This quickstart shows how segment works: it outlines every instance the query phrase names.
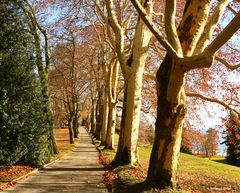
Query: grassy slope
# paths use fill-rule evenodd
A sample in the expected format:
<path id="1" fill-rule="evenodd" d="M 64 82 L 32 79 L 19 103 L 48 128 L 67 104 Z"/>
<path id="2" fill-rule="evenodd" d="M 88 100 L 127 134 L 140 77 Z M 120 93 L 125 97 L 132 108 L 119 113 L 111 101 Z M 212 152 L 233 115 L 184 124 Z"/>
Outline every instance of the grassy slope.
<path id="1" fill-rule="evenodd" d="M 218 163 L 219 159 L 210 158 L 212 159 L 210 161 L 209 158 L 203 158 L 182 153 L 180 155 L 178 176 L 180 184 L 182 188 L 191 192 L 240 192 L 240 168 L 222 163 Z M 139 148 L 139 153 L 140 161 L 143 167 L 147 168 L 151 150 L 151 146 L 147 145 L 141 145 Z"/>
<path id="2" fill-rule="evenodd" d="M 219 160 L 219 158 L 211 158 L 211 160 L 208 158 L 203 158 L 182 153 L 180 155 L 178 175 L 179 181 L 181 188 L 188 192 L 240 192 L 240 168 L 222 163 L 218 162 L 224 162 L 223 160 Z M 150 156 L 151 149 L 150 145 L 141 144 L 139 147 L 139 156 L 141 165 L 146 169 L 147 169 Z M 114 156 L 114 153 L 110 151 L 105 152 L 111 160 Z M 119 137 L 115 136 L 115 142 L 117 145 L 118 138 Z"/>

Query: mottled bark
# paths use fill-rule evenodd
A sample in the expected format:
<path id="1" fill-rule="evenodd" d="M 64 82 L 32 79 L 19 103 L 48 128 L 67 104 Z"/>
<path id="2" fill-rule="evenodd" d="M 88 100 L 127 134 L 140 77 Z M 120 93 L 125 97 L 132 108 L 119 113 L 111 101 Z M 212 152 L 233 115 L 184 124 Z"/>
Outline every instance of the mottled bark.
<path id="1" fill-rule="evenodd" d="M 185 95 L 184 91 L 182 87 L 176 91 L 174 91 L 178 93 L 178 100 L 171 102 L 169 101 L 167 96 L 169 91 L 168 90 L 171 74 L 171 70 L 173 63 L 173 61 L 169 55 L 167 55 L 160 67 L 157 74 L 158 86 L 158 99 L 157 118 L 156 123 L 155 138 L 152 151 L 151 156 L 146 182 L 150 184 L 154 187 L 160 188 L 164 188 L 168 186 L 175 188 L 176 186 L 176 175 L 178 163 L 178 159 L 180 148 L 182 129 L 183 122 L 186 111 L 185 99 Z"/>
<path id="2" fill-rule="evenodd" d="M 139 19 L 137 25 L 135 35 L 133 41 L 133 48 L 131 54 L 126 63 L 126 68 L 124 76 L 125 81 L 124 94 L 124 103 L 121 127 L 120 130 L 119 146 L 114 160 L 115 164 L 122 165 L 128 164 L 133 165 L 138 164 L 138 138 L 140 117 L 141 105 L 142 76 L 144 71 L 145 63 L 147 56 L 148 47 L 150 40 L 152 36 L 150 32 L 147 27 L 141 19 Z M 147 13 L 149 18 L 151 19 L 152 9 L 152 1 L 142 1 L 142 4 Z"/>
<path id="3" fill-rule="evenodd" d="M 157 73 L 157 91 L 158 97 L 157 116 L 154 142 L 149 164 L 148 175 L 146 181 L 147 183 L 156 188 L 164 188 L 169 187 L 176 188 L 177 182 L 177 171 L 181 140 L 183 123 L 186 112 L 186 106 L 184 86 L 185 76 L 185 69 L 178 64 L 170 54 L 167 54 Z M 202 32 L 207 21 L 207 17 L 210 11 L 211 1 L 198 1 L 196 2 L 191 0 L 186 5 L 183 17 L 178 29 L 178 36 L 181 43 L 182 53 L 178 52 L 179 54 L 183 54 L 183 58 L 192 54 Z M 196 10 L 198 11 L 196 15 Z"/>
<path id="4" fill-rule="evenodd" d="M 107 138 L 105 148 L 108 149 L 114 149 L 114 140 L 116 120 L 116 104 L 112 103 L 114 104 L 109 104 L 109 112 L 108 119 L 107 134 Z"/>
<path id="5" fill-rule="evenodd" d="M 118 96 L 117 92 L 117 88 L 119 73 L 119 63 L 117 60 L 113 60 L 113 62 L 110 67 L 108 73 L 108 79 L 107 83 L 108 87 L 107 92 L 108 90 L 108 104 L 109 112 L 108 116 L 107 133 L 106 143 L 105 148 L 110 149 L 114 149 L 114 138 L 115 134 L 116 118 L 116 112 L 117 96 Z"/>

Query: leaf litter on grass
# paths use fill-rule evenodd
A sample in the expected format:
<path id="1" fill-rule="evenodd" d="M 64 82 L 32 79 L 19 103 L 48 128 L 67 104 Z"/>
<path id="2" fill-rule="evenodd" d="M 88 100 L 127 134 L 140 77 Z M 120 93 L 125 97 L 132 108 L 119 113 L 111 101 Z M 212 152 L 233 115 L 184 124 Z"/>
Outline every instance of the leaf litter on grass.
<path id="1" fill-rule="evenodd" d="M 16 179 L 34 170 L 35 168 L 31 166 L 21 165 L 17 165 L 19 166 L 0 166 L 0 191 L 9 187 L 13 185 L 11 182 L 15 179 Z"/>

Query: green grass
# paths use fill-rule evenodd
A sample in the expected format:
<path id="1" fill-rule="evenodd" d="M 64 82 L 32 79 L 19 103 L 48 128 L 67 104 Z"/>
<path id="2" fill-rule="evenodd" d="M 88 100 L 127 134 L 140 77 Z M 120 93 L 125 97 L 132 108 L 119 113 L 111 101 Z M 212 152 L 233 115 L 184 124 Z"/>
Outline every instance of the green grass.
<path id="1" fill-rule="evenodd" d="M 191 173 L 202 173 L 210 175 L 222 176 L 223 178 L 240 180 L 240 168 L 226 164 L 224 164 L 225 159 L 223 157 L 205 158 L 195 156 L 183 153 L 180 153 L 179 167 L 179 171 L 183 171 Z M 139 153 L 140 161 L 144 161 L 148 162 L 150 157 L 151 150 L 151 146 L 149 145 L 143 145 L 139 147 Z"/>
<path id="2" fill-rule="evenodd" d="M 222 157 L 204 158 L 182 153 L 180 153 L 178 174 L 179 184 L 183 190 L 193 192 L 240 192 L 240 167 L 233 166 L 225 164 L 225 159 Z M 144 144 L 140 144 L 139 149 L 139 157 L 141 165 L 147 170 L 151 151 L 151 146 Z M 114 151 L 106 151 L 106 153 L 109 157 L 109 159 L 114 159 Z M 117 145 L 118 137 L 116 134 L 115 138 L 115 142 Z"/>
<path id="3" fill-rule="evenodd" d="M 178 175 L 179 181 L 181 186 L 186 190 L 192 191 L 210 192 L 214 190 L 219 190 L 220 192 L 224 192 L 231 191 L 240 192 L 240 167 L 232 166 L 225 163 L 225 159 L 222 157 L 204 158 L 182 153 L 180 153 Z M 139 148 L 139 153 L 140 163 L 147 169 L 151 151 L 151 146 L 142 144 Z"/>
<path id="4" fill-rule="evenodd" d="M 182 171 L 192 173 L 197 173 L 206 175 L 219 177 L 227 179 L 238 180 L 240 181 L 240 168 L 238 167 L 233 166 L 221 163 L 219 163 L 213 160 L 209 160 L 209 158 L 203 158 L 191 155 L 181 153 L 180 158 L 179 166 L 179 170 Z"/>

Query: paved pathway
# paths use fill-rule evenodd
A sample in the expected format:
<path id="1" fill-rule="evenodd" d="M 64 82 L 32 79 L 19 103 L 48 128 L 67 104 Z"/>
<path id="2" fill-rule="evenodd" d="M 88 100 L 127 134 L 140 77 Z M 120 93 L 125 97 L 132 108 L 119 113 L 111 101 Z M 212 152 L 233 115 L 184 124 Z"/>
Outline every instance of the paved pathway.
<path id="1" fill-rule="evenodd" d="M 19 193 L 58 193 L 62 192 L 81 193 L 108 193 L 107 189 L 103 183 L 102 185 L 102 176 L 104 172 L 103 166 L 98 163 L 98 152 L 92 142 L 91 138 L 83 127 L 80 127 L 80 138 L 75 148 L 72 152 L 65 156 L 60 160 L 42 169 L 35 173 L 30 177 L 24 180 L 19 182 L 14 186 L 4 191 L 4 193 L 8 193 L 12 192 Z"/>

